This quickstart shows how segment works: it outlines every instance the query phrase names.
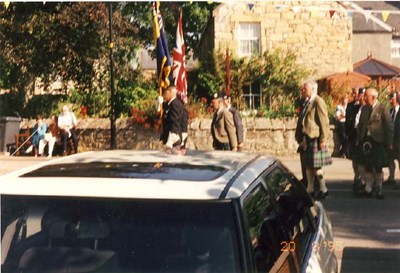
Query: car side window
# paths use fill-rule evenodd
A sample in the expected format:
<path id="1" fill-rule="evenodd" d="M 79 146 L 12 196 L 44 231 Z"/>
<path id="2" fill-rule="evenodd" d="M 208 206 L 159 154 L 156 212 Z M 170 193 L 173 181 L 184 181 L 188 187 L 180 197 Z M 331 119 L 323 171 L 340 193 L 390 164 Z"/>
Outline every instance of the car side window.
<path id="1" fill-rule="evenodd" d="M 307 196 L 305 197 L 301 188 L 303 186 L 295 183 L 297 181 L 292 181 L 290 176 L 286 174 L 284 170 L 277 168 L 264 177 L 264 181 L 267 187 L 268 192 L 271 198 L 271 202 L 277 215 L 277 221 L 281 227 L 281 231 L 284 233 L 282 241 L 282 250 L 296 253 L 299 257 L 301 259 L 305 253 L 310 238 L 312 234 L 312 226 L 310 220 L 307 200 Z"/>
<path id="2" fill-rule="evenodd" d="M 256 266 L 257 272 L 269 272 L 277 262 L 281 260 L 279 268 L 277 272 L 295 272 L 290 270 L 294 269 L 292 257 L 281 251 L 282 233 L 279 232 L 279 226 L 276 220 L 276 214 L 273 210 L 273 207 L 269 196 L 263 187 L 260 184 L 249 196 L 245 201 L 244 209 L 247 219 L 254 260 Z M 289 269 L 289 271 L 285 271 L 284 268 Z M 288 266 L 281 266 L 284 264 Z"/>

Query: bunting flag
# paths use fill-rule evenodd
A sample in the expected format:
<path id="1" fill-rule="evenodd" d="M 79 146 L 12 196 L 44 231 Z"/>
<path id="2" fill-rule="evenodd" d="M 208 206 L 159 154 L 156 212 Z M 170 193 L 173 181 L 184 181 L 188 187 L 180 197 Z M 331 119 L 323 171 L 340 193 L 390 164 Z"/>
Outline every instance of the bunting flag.
<path id="1" fill-rule="evenodd" d="M 159 8 L 159 1 L 153 3 L 153 16 L 154 32 L 154 36 L 156 47 L 157 70 L 158 80 L 158 86 L 160 90 L 160 96 L 162 93 L 162 89 L 169 87 L 170 83 L 168 78 L 171 70 L 171 60 L 169 54 L 168 45 L 166 37 L 164 30 L 162 17 Z"/>
<path id="2" fill-rule="evenodd" d="M 336 11 L 335 10 L 331 10 L 329 11 L 330 17 L 331 18 L 332 18 Z"/>
<path id="3" fill-rule="evenodd" d="M 382 17 L 384 22 L 386 22 L 390 14 L 390 11 L 382 11 Z"/>
<path id="4" fill-rule="evenodd" d="M 353 16 L 353 12 L 350 10 L 349 9 L 346 13 L 347 18 L 348 17 L 352 17 Z"/>
<path id="5" fill-rule="evenodd" d="M 312 18 L 316 18 L 318 15 L 318 11 L 316 10 L 311 10 L 310 18 L 311 17 Z"/>
<path id="6" fill-rule="evenodd" d="M 10 5 L 10 1 L 4 1 L 5 8 L 8 9 L 9 5 Z"/>
<path id="7" fill-rule="evenodd" d="M 248 7 L 250 11 L 252 11 L 254 7 L 254 3 L 248 3 Z"/>
<path id="8" fill-rule="evenodd" d="M 371 10 L 364 10 L 363 13 L 365 17 L 366 22 L 368 22 L 370 20 L 372 12 Z"/>
<path id="9" fill-rule="evenodd" d="M 299 6 L 293 6 L 292 9 L 292 11 L 296 14 L 299 12 L 300 8 Z"/>
<path id="10" fill-rule="evenodd" d="M 182 10 L 181 10 L 178 22 L 176 34 L 176 44 L 173 51 L 173 69 L 172 67 L 173 72 L 174 82 L 178 92 L 181 96 L 182 101 L 187 102 L 187 79 L 186 75 L 185 54 L 185 47 L 183 35 L 182 20 Z"/>

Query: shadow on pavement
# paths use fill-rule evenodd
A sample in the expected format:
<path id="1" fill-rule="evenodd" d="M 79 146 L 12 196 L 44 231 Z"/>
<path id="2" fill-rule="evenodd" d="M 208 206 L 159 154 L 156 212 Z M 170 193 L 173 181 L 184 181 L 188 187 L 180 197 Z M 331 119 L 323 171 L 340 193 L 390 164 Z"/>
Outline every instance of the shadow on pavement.
<path id="1" fill-rule="evenodd" d="M 387 249 L 367 248 L 347 247 L 343 249 L 341 272 L 342 273 L 398 273 L 400 269 L 400 250 L 396 249 Z"/>

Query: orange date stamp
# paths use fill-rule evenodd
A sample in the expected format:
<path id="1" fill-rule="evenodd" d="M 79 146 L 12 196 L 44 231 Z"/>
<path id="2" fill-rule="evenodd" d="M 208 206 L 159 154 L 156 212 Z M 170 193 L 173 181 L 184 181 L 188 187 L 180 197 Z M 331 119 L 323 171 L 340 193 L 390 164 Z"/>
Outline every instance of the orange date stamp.
<path id="1" fill-rule="evenodd" d="M 317 242 L 313 242 L 311 246 L 313 251 L 316 252 L 327 250 L 330 252 L 339 251 L 343 250 L 344 245 L 342 241 L 322 240 L 324 241 Z M 282 241 L 280 244 L 281 248 L 281 252 L 295 252 L 296 250 L 296 242 L 292 241 Z"/>

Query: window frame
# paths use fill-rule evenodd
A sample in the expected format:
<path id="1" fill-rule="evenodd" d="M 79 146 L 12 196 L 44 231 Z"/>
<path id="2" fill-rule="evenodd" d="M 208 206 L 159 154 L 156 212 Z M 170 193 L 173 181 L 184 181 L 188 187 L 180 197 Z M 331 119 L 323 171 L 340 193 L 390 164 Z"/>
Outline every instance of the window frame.
<path id="1" fill-rule="evenodd" d="M 239 22 L 238 29 L 238 53 L 239 57 L 246 57 L 254 55 L 259 55 L 261 51 L 261 22 Z M 248 50 L 242 50 L 242 42 L 246 42 L 247 43 L 246 48 L 247 46 Z M 251 45 L 252 41 L 257 43 L 257 48 Z M 250 33 L 254 34 L 256 35 L 250 35 Z M 245 29 L 241 27 L 246 27 L 246 29 Z M 251 28 L 254 27 L 256 28 Z"/>
<path id="2" fill-rule="evenodd" d="M 400 58 L 400 37 L 395 37 L 397 38 L 392 38 L 391 43 L 391 58 Z"/>

